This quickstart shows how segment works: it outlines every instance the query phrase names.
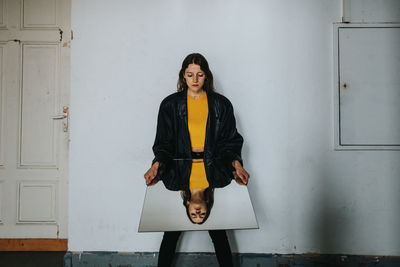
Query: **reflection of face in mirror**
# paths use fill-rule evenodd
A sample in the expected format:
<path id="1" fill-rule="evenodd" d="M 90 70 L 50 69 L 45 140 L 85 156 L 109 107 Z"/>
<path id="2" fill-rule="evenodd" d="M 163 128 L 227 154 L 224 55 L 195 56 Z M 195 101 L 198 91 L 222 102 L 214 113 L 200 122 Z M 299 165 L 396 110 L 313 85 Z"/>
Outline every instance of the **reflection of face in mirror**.
<path id="1" fill-rule="evenodd" d="M 189 191 L 181 191 L 181 196 L 183 200 L 183 205 L 185 206 L 187 215 L 190 221 L 195 224 L 203 224 L 208 218 L 210 214 L 214 201 L 214 189 L 209 188 L 202 189 L 192 189 Z"/>

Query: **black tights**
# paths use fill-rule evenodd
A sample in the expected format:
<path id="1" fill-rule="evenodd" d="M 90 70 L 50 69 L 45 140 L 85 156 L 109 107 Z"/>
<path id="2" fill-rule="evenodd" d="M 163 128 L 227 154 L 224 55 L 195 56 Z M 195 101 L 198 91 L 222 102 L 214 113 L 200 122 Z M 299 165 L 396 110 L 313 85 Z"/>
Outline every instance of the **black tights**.
<path id="1" fill-rule="evenodd" d="M 233 267 L 232 255 L 229 244 L 226 234 L 225 230 L 208 230 L 209 234 L 212 239 L 214 246 L 218 262 L 221 267 Z M 172 232 L 165 232 L 163 238 L 160 249 L 158 260 L 158 267 L 167 267 L 171 266 L 175 253 L 177 243 L 182 231 L 174 231 Z"/>

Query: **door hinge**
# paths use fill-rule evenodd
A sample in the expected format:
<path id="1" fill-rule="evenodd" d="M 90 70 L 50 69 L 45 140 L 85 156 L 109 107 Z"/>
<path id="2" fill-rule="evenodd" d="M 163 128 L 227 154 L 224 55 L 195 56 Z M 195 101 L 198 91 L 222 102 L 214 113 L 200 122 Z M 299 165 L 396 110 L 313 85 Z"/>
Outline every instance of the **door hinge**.
<path id="1" fill-rule="evenodd" d="M 16 42 L 20 44 L 21 44 L 21 40 L 17 39 L 13 39 L 11 40 L 7 40 L 7 42 Z"/>
<path id="2" fill-rule="evenodd" d="M 59 28 L 60 38 L 60 42 L 62 42 L 63 34 L 63 30 L 62 32 L 61 28 Z"/>
<path id="3" fill-rule="evenodd" d="M 73 40 L 73 30 L 71 30 L 71 40 Z"/>

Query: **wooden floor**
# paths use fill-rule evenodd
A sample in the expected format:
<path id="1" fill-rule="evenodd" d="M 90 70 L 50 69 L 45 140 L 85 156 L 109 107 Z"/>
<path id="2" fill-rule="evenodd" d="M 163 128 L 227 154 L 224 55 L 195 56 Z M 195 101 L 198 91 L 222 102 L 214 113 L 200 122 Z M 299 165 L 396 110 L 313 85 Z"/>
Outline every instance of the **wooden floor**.
<path id="1" fill-rule="evenodd" d="M 0 238 L 0 251 L 49 251 L 47 252 L 54 251 L 68 251 L 68 239 L 50 239 L 40 238 L 18 239 L 6 239 Z"/>

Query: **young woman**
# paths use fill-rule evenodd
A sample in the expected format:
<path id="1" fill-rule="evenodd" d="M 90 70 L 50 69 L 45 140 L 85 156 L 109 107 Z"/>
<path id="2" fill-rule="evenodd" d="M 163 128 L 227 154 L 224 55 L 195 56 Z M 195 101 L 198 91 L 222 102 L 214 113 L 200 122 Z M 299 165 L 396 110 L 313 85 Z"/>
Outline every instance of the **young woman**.
<path id="1" fill-rule="evenodd" d="M 214 92 L 213 77 L 206 60 L 201 54 L 195 53 L 187 56 L 183 61 L 178 80 L 178 92 L 170 95 L 163 100 L 159 110 L 156 136 L 153 151 L 155 155 L 151 168 L 144 175 L 147 185 L 154 185 L 160 178 L 168 190 L 182 191 L 183 203 L 186 208 L 188 216 L 193 223 L 204 223 L 208 216 L 211 208 L 209 198 L 211 189 L 227 186 L 233 178 L 239 184 L 247 186 L 249 175 L 242 166 L 241 151 L 243 142 L 243 138 L 237 131 L 232 105 L 226 97 Z M 221 266 L 232 266 L 232 256 L 225 230 L 210 230 L 209 233 L 213 241 L 218 261 Z M 174 256 L 177 242 L 181 232 L 165 232 L 159 253 L 158 266 L 170 266 Z"/>

